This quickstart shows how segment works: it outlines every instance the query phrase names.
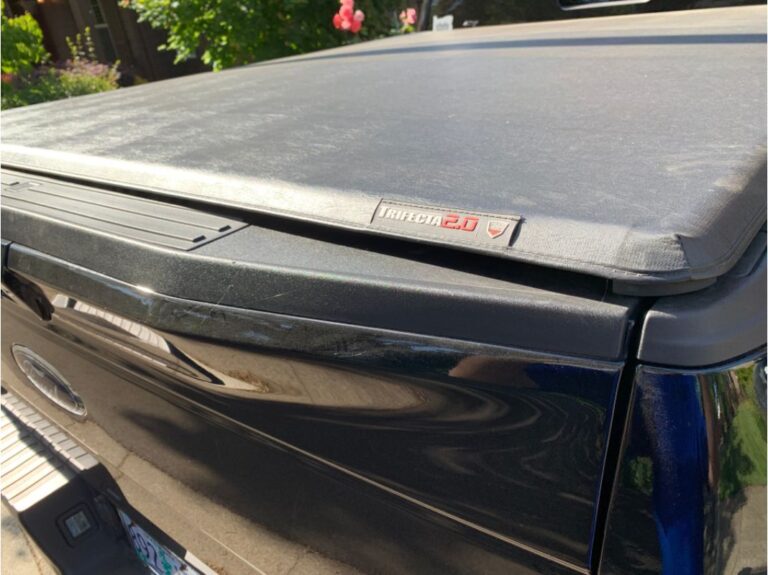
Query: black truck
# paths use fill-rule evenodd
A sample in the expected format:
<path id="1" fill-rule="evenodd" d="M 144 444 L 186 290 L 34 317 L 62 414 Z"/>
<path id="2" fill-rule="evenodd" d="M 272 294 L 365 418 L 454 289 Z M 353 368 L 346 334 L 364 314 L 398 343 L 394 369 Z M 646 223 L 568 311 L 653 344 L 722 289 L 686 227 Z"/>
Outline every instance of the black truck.
<path id="1" fill-rule="evenodd" d="M 285 574 L 638 574 L 765 573 L 766 565 L 766 8 L 755 6 L 573 20 L 421 33 L 14 110 L 2 114 L 2 318 L 3 500 L 62 573 L 119 573 L 136 567 L 133 550 L 154 573 Z"/>

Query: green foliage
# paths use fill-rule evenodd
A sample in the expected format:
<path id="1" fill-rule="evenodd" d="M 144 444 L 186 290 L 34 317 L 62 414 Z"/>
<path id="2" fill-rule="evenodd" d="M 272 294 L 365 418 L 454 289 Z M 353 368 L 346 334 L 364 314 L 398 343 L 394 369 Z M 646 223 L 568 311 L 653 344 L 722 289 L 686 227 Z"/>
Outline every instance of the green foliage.
<path id="1" fill-rule="evenodd" d="M 74 39 L 68 36 L 65 40 L 71 55 L 71 61 L 87 61 L 89 60 L 94 62 L 98 61 L 94 43 L 91 36 L 89 27 L 86 27 L 83 33 L 77 33 Z"/>
<path id="2" fill-rule="evenodd" d="M 6 109 L 61 99 L 112 90 L 117 87 L 116 79 L 102 75 L 94 75 L 77 70 L 47 67 L 32 77 L 19 78 L 13 83 L 3 83 L 1 108 Z"/>
<path id="3" fill-rule="evenodd" d="M 720 487 L 720 498 L 725 499 L 731 497 L 746 487 L 752 485 L 766 485 L 767 468 L 766 463 L 766 422 L 765 415 L 758 405 L 749 401 L 745 401 L 739 406 L 726 436 Z"/>
<path id="4" fill-rule="evenodd" d="M 58 70 L 50 67 L 33 76 L 16 78 L 12 83 L 3 82 L 1 108 L 5 109 L 65 98 L 68 96 L 63 87 Z"/>
<path id="5" fill-rule="evenodd" d="M 60 67 L 42 66 L 3 78 L 0 108 L 5 109 L 112 90 L 118 87 L 117 63 L 111 66 L 96 61 L 95 49 L 87 27 L 83 34 L 78 34 L 74 39 L 66 38 L 71 52 L 71 58 Z"/>
<path id="6" fill-rule="evenodd" d="M 653 490 L 653 465 L 652 460 L 648 457 L 636 457 L 629 460 L 625 472 L 625 482 L 645 495 L 651 495 Z"/>
<path id="7" fill-rule="evenodd" d="M 1 64 L 2 72 L 8 74 L 15 74 L 30 71 L 33 67 L 46 61 L 49 56 L 43 45 L 43 36 L 42 31 L 36 20 L 28 13 L 21 16 L 9 18 L 5 15 L 4 4 L 0 4 L 1 17 L 0 34 L 2 55 Z"/>
<path id="8" fill-rule="evenodd" d="M 59 77 L 62 92 L 65 97 L 72 97 L 96 93 L 113 90 L 118 87 L 117 78 L 117 74 L 112 67 L 103 73 L 95 74 L 88 73 L 76 68 L 60 70 Z"/>
<path id="9" fill-rule="evenodd" d="M 124 0 L 121 6 L 133 8 L 139 14 L 139 19 L 167 32 L 168 40 L 163 49 L 175 51 L 177 63 L 199 54 L 203 62 L 217 70 L 247 63 L 334 47 L 346 42 L 379 37 L 388 34 L 393 25 L 393 16 L 401 3 L 393 0 L 359 0 L 355 7 L 364 11 L 366 17 L 362 30 L 354 36 L 333 29 L 332 18 L 340 6 L 337 0 Z"/>

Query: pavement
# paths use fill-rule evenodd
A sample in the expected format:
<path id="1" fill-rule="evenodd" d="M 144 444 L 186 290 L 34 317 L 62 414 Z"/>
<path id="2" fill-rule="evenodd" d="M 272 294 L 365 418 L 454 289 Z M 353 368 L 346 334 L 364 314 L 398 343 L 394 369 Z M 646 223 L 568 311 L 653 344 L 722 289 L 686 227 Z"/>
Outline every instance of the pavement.
<path id="1" fill-rule="evenodd" d="M 4 505 L 0 505 L 2 512 L 0 520 L 1 530 L 1 549 L 0 572 L 15 575 L 56 575 L 55 571 L 43 554 L 24 532 L 20 524 L 10 511 Z"/>
<path id="2" fill-rule="evenodd" d="M 725 532 L 731 534 L 731 548 L 727 562 L 723 571 L 723 575 L 745 575 L 765 573 L 766 561 L 765 550 L 767 517 L 766 519 L 767 499 L 766 488 L 762 486 L 749 486 L 743 490 L 744 502 L 733 515 Z"/>

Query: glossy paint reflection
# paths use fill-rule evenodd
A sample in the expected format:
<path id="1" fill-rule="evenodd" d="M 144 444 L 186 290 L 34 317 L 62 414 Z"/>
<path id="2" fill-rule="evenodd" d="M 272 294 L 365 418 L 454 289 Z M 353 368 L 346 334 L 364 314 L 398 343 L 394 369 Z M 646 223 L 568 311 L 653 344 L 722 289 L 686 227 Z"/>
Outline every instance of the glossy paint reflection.
<path id="1" fill-rule="evenodd" d="M 640 573 L 688 574 L 731 573 L 745 574 L 766 572 L 766 402 L 765 351 L 754 357 L 726 367 L 699 372 L 677 373 L 663 369 L 644 367 L 638 370 L 628 438 L 623 454 L 608 525 L 602 573 Z"/>
<path id="2" fill-rule="evenodd" d="M 583 361 L 480 344 L 350 326 L 176 300 L 103 281 L 87 302 L 45 284 L 38 284 L 54 308 L 51 321 L 31 323 L 72 350 L 65 368 L 88 407 L 90 420 L 125 447 L 170 474 L 245 514 L 261 506 L 260 497 L 276 498 L 276 494 L 253 491 L 243 470 L 260 468 L 260 458 L 253 442 L 273 444 L 301 459 L 370 486 L 428 516 L 455 524 L 501 544 L 584 571 L 589 563 L 590 539 L 603 463 L 605 436 L 621 364 Z M 99 377 L 84 376 L 93 364 L 99 366 Z M 242 439 L 218 430 L 224 426 Z M 200 475 L 218 479 L 199 483 Z"/>

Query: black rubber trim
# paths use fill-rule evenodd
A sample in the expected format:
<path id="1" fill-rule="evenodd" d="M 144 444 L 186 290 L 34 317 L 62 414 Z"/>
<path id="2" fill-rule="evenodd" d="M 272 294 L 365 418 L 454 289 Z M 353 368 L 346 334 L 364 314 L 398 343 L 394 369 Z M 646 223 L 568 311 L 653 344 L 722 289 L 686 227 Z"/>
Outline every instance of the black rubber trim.
<path id="1" fill-rule="evenodd" d="M 623 369 L 616 389 L 611 417 L 610 429 L 608 434 L 601 483 L 596 508 L 592 544 L 590 550 L 590 563 L 591 573 L 598 573 L 606 534 L 606 529 L 614 485 L 617 477 L 620 457 L 627 427 L 636 371 L 640 364 L 638 356 L 644 320 L 648 311 L 656 301 L 650 298 L 641 301 L 628 335 L 628 357 Z"/>
<path id="2" fill-rule="evenodd" d="M 2 239 L 0 242 L 1 250 L 0 264 L 3 270 L 7 268 L 7 263 L 10 246 L 12 242 Z"/>
<path id="3" fill-rule="evenodd" d="M 761 232 L 742 260 L 730 273 L 718 280 L 716 284 L 700 292 L 659 299 L 646 315 L 637 356 L 645 363 L 687 368 L 719 364 L 766 344 L 766 257 L 765 250 L 766 234 Z"/>
<path id="4" fill-rule="evenodd" d="M 130 195 L 103 190 L 92 186 L 77 185 L 19 173 L 3 171 L 2 179 L 3 209 L 20 211 L 120 237 L 180 250 L 189 251 L 243 228 L 246 224 L 240 221 L 185 207 Z"/>
<path id="5" fill-rule="evenodd" d="M 321 233 L 314 226 L 270 227 L 269 221 L 254 223 L 191 251 L 167 248 L 23 210 L 2 206 L 3 237 L 20 247 L 24 246 L 131 284 L 173 297 L 315 319 L 518 347 L 530 350 L 607 360 L 624 358 L 627 322 L 638 299 L 611 294 L 606 280 L 522 264 L 500 268 L 497 259 L 375 238 L 350 244 L 344 232 Z"/>

